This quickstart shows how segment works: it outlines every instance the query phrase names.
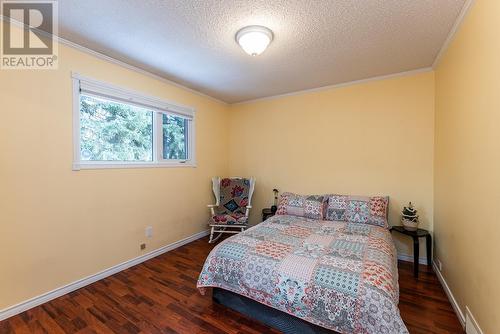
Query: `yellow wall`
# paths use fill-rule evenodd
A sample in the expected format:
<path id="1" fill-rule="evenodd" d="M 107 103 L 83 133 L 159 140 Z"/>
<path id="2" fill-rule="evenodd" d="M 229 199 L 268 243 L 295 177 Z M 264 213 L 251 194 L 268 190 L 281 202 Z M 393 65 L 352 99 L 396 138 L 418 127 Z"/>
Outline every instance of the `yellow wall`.
<path id="1" fill-rule="evenodd" d="M 212 100 L 101 60 L 61 44 L 59 71 L 0 71 L 0 310 L 140 255 L 139 243 L 147 241 L 146 252 L 205 230 L 208 213 L 206 205 L 214 200 L 210 188 L 210 178 L 214 175 L 226 175 L 228 170 L 226 147 L 227 139 L 228 107 Z M 168 168 L 72 171 L 72 92 L 71 71 L 196 108 L 196 130 L 197 168 Z M 154 230 L 154 238 L 146 240 L 143 230 L 150 225 Z"/>
<path id="2" fill-rule="evenodd" d="M 272 189 L 276 187 L 281 190 L 307 194 L 333 193 L 367 195 L 381 194 L 390 196 L 390 224 L 399 224 L 400 210 L 409 201 L 414 202 L 419 210 L 424 228 L 432 229 L 433 213 L 433 154 L 434 132 L 434 73 L 428 73 L 396 78 L 263 101 L 231 106 L 230 120 L 231 126 L 229 158 L 231 175 L 251 175 L 257 177 L 252 223 L 259 222 L 260 210 L 272 204 Z M 412 254 L 412 243 L 406 239 L 396 236 L 401 254 Z M 423 239 L 421 256 L 425 256 Z"/>
<path id="3" fill-rule="evenodd" d="M 436 131 L 435 162 L 435 226 L 436 256 L 443 263 L 443 274 L 464 313 L 467 304 L 485 333 L 500 333 L 500 289 L 499 285 L 500 269 L 500 230 L 498 209 L 500 198 L 500 60 L 500 0 L 477 0 L 436 71 Z"/>
<path id="4" fill-rule="evenodd" d="M 209 183 L 212 175 L 252 175 L 258 177 L 251 222 L 258 222 L 262 208 L 271 204 L 273 187 L 303 193 L 385 194 L 391 196 L 390 222 L 397 225 L 401 206 L 411 199 L 421 212 L 423 227 L 432 229 L 433 206 L 432 189 L 433 168 L 434 74 L 427 73 L 242 105 L 229 106 L 101 60 L 60 44 L 59 71 L 0 71 L 0 158 L 0 261 L 2 269 L 0 277 L 0 310 L 140 255 L 139 244 L 147 241 L 149 251 L 204 230 L 207 217 L 206 204 L 213 201 Z M 197 108 L 196 127 L 197 168 L 116 169 L 72 171 L 72 71 L 90 77 Z M 398 237 L 397 244 L 402 253 L 411 254 L 410 242 Z M 154 238 L 148 241 L 144 236 L 145 226 L 154 226 Z"/>
<path id="5" fill-rule="evenodd" d="M 140 255 L 139 244 L 146 241 L 149 251 L 204 230 L 207 217 L 206 203 L 213 201 L 209 185 L 212 175 L 237 175 L 258 177 L 251 222 L 259 222 L 261 208 L 272 205 L 272 188 L 300 193 L 385 194 L 391 197 L 390 224 L 398 224 L 400 209 L 409 201 L 413 201 L 421 213 L 422 227 L 434 230 L 436 257 L 443 262 L 443 274 L 463 310 L 468 305 L 486 333 L 500 332 L 497 302 L 500 298 L 497 278 L 500 274 L 495 255 L 500 254 L 500 235 L 495 208 L 500 196 L 500 154 L 499 143 L 500 103 L 500 39 L 496 36 L 500 26 L 500 2 L 492 0 L 478 1 L 435 73 L 431 72 L 244 104 L 229 106 L 101 60 L 68 47 L 60 45 L 60 68 L 56 71 L 0 71 L 0 272 L 0 310 Z M 196 128 L 197 168 L 169 168 L 72 171 L 72 110 L 71 71 L 197 108 Z M 403 237 L 394 236 L 400 254 L 412 254 L 411 243 Z M 154 238 L 148 241 L 144 236 L 145 226 L 154 226 Z M 426 256 L 422 242 L 421 257 Z"/>

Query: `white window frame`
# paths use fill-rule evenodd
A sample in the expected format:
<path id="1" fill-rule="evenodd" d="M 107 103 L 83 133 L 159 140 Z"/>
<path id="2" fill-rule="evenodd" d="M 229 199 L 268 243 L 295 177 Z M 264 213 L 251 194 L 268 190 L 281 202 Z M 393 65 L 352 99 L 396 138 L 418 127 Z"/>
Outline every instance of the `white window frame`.
<path id="1" fill-rule="evenodd" d="M 103 82 L 92 79 L 82 76 L 77 73 L 72 73 L 73 89 L 73 170 L 119 168 L 147 168 L 170 167 L 196 167 L 195 136 L 195 108 L 184 106 L 150 96 Z M 151 110 L 153 114 L 153 157 L 152 161 L 145 162 L 135 161 L 87 161 L 81 160 L 80 146 L 81 142 L 80 115 L 80 98 L 81 94 L 88 94 L 92 96 L 97 96 L 109 100 L 137 106 Z M 163 131 L 162 126 L 163 122 L 162 118 L 163 114 L 178 116 L 182 117 L 188 120 L 187 130 L 188 146 L 188 158 L 184 160 L 163 159 Z"/>

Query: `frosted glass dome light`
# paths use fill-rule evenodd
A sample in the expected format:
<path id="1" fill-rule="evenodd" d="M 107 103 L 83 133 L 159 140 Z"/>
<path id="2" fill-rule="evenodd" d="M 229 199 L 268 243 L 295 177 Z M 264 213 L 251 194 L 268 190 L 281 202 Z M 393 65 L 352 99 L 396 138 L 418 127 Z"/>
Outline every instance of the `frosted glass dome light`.
<path id="1" fill-rule="evenodd" d="M 265 27 L 261 26 L 248 26 L 239 30 L 236 35 L 236 41 L 242 48 L 246 53 L 252 56 L 256 56 L 264 52 L 273 39 L 273 34 L 271 30 Z"/>

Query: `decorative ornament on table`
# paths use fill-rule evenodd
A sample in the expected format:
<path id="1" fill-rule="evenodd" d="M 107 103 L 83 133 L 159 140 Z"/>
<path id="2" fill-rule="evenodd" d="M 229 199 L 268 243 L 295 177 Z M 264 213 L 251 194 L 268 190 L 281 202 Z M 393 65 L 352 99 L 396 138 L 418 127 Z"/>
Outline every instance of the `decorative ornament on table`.
<path id="1" fill-rule="evenodd" d="M 409 205 L 403 209 L 402 214 L 401 222 L 402 222 L 404 228 L 409 231 L 416 231 L 418 228 L 419 221 L 419 217 L 417 213 L 417 211 L 413 206 L 411 202 L 409 202 Z"/>
<path id="2" fill-rule="evenodd" d="M 274 203 L 271 207 L 271 211 L 274 215 L 276 213 L 277 209 L 278 200 L 279 190 L 277 189 L 273 189 L 274 197 Z"/>

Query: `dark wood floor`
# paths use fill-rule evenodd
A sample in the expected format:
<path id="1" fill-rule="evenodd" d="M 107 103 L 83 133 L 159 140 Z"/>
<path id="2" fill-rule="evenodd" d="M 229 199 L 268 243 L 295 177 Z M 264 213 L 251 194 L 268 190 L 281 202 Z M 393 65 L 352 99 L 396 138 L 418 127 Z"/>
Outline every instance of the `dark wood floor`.
<path id="1" fill-rule="evenodd" d="M 195 287 L 197 278 L 203 263 L 212 246 L 204 238 L 153 259 L 13 317 L 0 323 L 0 333 L 242 333 L 278 333 L 278 332 L 212 302 L 211 295 L 201 296 Z M 412 277 L 412 263 L 399 262 L 400 296 L 400 311 L 410 333 L 463 333 L 461 326 L 435 274 L 427 266 L 422 266 L 418 281 Z"/>

